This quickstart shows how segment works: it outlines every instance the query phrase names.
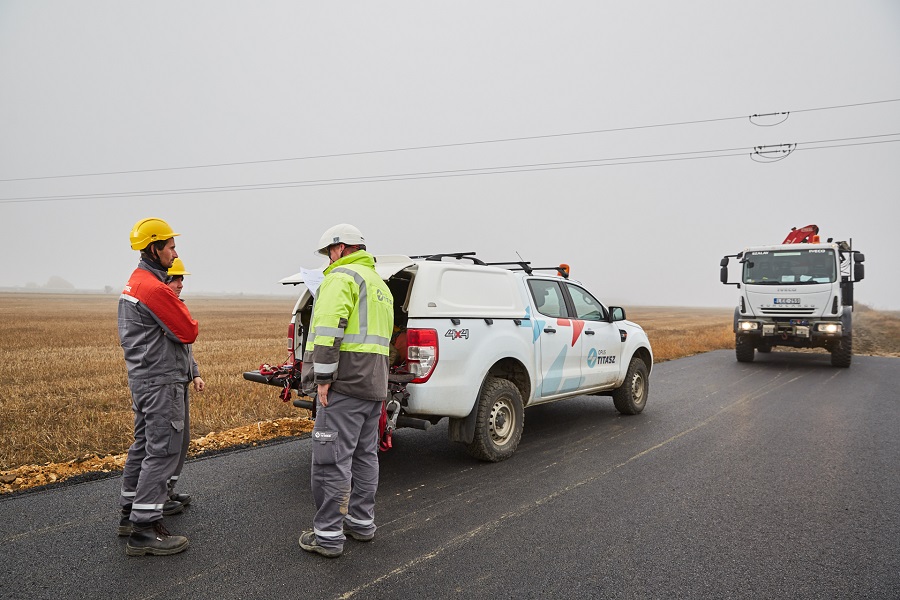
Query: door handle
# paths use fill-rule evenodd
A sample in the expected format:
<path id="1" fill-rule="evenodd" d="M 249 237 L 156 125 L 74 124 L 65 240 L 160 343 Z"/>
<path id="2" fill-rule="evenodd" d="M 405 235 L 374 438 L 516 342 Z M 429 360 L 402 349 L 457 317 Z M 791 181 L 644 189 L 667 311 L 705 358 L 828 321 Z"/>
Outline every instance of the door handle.
<path id="1" fill-rule="evenodd" d="M 542 330 L 546 333 L 556 333 L 556 329 L 549 327 L 547 327 Z"/>
<path id="2" fill-rule="evenodd" d="M 584 331 L 585 335 L 595 335 L 595 331 L 594 330 L 586 329 Z"/>

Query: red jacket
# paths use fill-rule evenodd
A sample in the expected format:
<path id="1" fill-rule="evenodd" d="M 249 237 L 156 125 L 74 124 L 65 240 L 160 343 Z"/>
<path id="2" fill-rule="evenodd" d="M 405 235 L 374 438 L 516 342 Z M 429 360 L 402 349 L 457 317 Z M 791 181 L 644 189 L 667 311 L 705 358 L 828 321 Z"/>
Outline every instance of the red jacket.
<path id="1" fill-rule="evenodd" d="M 138 380 L 152 380 L 160 384 L 192 381 L 192 364 L 189 344 L 194 343 L 199 331 L 198 323 L 191 316 L 187 307 L 164 282 L 168 273 L 142 260 L 131 276 L 120 297 L 118 308 L 118 327 L 120 343 L 123 348 L 130 382 Z"/>

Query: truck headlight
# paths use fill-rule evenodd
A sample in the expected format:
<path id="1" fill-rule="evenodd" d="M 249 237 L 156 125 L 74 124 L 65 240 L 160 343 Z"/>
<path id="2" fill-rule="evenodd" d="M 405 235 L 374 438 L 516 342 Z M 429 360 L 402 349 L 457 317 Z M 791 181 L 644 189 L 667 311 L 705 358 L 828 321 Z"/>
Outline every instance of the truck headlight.
<path id="1" fill-rule="evenodd" d="M 842 330 L 842 325 L 839 323 L 820 323 L 815 327 L 818 332 L 835 334 L 833 333 L 840 333 Z"/>
<path id="2" fill-rule="evenodd" d="M 738 326 L 741 331 L 755 331 L 759 328 L 759 324 L 754 321 L 739 321 Z"/>

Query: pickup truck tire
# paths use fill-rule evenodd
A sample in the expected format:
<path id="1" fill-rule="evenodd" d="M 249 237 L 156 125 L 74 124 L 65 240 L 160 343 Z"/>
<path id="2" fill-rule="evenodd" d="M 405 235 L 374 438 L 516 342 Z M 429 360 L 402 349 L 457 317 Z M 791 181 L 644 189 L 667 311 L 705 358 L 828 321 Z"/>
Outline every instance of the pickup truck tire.
<path id="1" fill-rule="evenodd" d="M 832 366 L 842 368 L 849 368 L 852 360 L 852 334 L 845 334 L 833 347 L 831 351 L 831 362 Z"/>
<path id="2" fill-rule="evenodd" d="M 739 335 L 735 337 L 735 348 L 736 360 L 739 362 L 753 362 L 755 350 L 752 340 L 747 337 Z"/>
<path id="3" fill-rule="evenodd" d="M 622 386 L 613 390 L 612 394 L 614 405 L 618 412 L 622 414 L 633 415 L 639 414 L 644 409 L 649 392 L 649 382 L 646 364 L 639 357 L 632 357 Z"/>
<path id="4" fill-rule="evenodd" d="M 467 445 L 467 451 L 470 456 L 484 461 L 497 462 L 507 459 L 514 453 L 520 441 L 524 425 L 524 409 L 521 395 L 517 387 L 509 380 L 493 377 L 487 377 L 483 386 L 476 407 L 476 420 L 473 441 Z"/>

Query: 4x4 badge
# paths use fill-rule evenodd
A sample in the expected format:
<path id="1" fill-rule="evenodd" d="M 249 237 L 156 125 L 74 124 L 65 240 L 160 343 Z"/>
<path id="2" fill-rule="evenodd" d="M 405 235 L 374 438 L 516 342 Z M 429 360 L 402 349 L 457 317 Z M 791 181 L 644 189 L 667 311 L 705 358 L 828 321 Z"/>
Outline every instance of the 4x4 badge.
<path id="1" fill-rule="evenodd" d="M 450 338 L 451 340 L 460 339 L 469 339 L 469 329 L 448 329 L 444 336 Z"/>

